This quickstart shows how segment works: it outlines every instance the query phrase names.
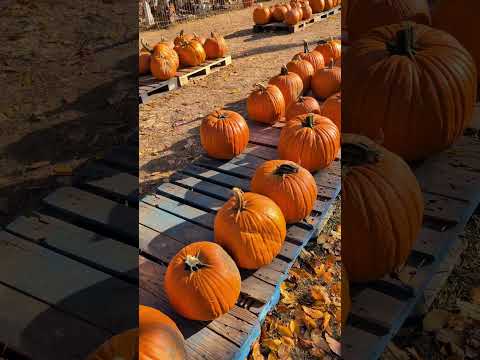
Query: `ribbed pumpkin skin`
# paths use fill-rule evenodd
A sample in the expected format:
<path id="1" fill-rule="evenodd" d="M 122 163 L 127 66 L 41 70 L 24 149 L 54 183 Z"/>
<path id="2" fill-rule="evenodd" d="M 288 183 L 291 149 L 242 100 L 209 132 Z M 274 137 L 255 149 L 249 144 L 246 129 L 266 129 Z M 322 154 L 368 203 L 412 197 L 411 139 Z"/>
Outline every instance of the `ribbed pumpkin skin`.
<path id="1" fill-rule="evenodd" d="M 350 279 L 355 282 L 363 282 L 378 279 L 393 271 L 405 262 L 418 235 L 423 220 L 423 198 L 418 182 L 409 167 L 401 158 L 365 137 L 351 134 L 342 134 L 342 218 L 347 219 L 342 226 L 342 242 L 341 257 Z M 362 144 L 370 151 L 379 155 L 378 161 L 349 165 L 348 146 Z M 357 155 L 353 155 L 352 158 L 361 158 Z M 360 152 L 356 150 L 354 154 Z M 347 171 L 343 171 L 348 166 Z"/>
<path id="2" fill-rule="evenodd" d="M 301 9 L 291 7 L 293 8 L 289 10 L 285 13 L 284 20 L 284 22 L 288 25 L 294 25 L 298 23 L 301 20 L 302 16 Z"/>
<path id="3" fill-rule="evenodd" d="M 273 124 L 281 119 L 285 113 L 285 101 L 282 93 L 278 87 L 273 85 L 268 85 L 265 87 L 260 87 L 251 92 L 247 100 L 247 112 L 250 119 L 260 122 L 269 124 Z"/>
<path id="4" fill-rule="evenodd" d="M 150 52 L 146 51 L 147 50 L 142 49 L 139 54 L 139 74 L 141 75 L 148 74 L 150 71 L 150 60 L 151 56 Z"/>
<path id="5" fill-rule="evenodd" d="M 324 11 L 325 7 L 325 0 L 310 0 L 310 5 L 312 9 L 313 13 L 319 13 Z"/>
<path id="6" fill-rule="evenodd" d="M 325 117 L 315 114 L 307 114 L 305 115 L 300 115 L 288 121 L 281 131 L 278 147 L 278 151 L 280 159 L 293 161 L 312 172 L 322 169 L 330 165 L 337 155 L 340 147 L 340 134 L 338 129 L 332 121 Z M 313 122 L 312 127 L 307 126 L 307 120 L 311 115 L 313 116 Z"/>
<path id="7" fill-rule="evenodd" d="M 303 84 L 303 92 L 307 92 L 310 87 L 311 78 L 315 72 L 312 64 L 306 60 L 303 60 L 299 57 L 294 57 L 294 59 L 288 62 L 286 66 L 289 72 L 295 73 L 301 77 Z"/>
<path id="8" fill-rule="evenodd" d="M 327 98 L 332 95 L 340 91 L 342 86 L 341 79 L 341 68 L 332 65 L 316 72 L 313 76 L 311 82 L 311 87 L 313 92 L 316 97 L 321 98 Z"/>
<path id="9" fill-rule="evenodd" d="M 185 67 L 197 66 L 205 62 L 206 58 L 206 54 L 204 49 L 201 43 L 195 40 L 190 40 L 192 41 L 178 43 L 175 48 L 180 60 L 180 66 Z"/>
<path id="10" fill-rule="evenodd" d="M 324 10 L 326 11 L 332 9 L 334 6 L 334 1 L 332 0 L 325 0 L 325 6 Z"/>
<path id="11" fill-rule="evenodd" d="M 277 75 L 270 79 L 269 84 L 274 85 L 278 87 L 282 93 L 285 103 L 285 107 L 288 108 L 288 106 L 297 100 L 302 93 L 303 89 L 303 82 L 301 77 L 297 74 L 293 72 L 289 72 L 286 67 L 282 67 L 281 74 Z"/>
<path id="12" fill-rule="evenodd" d="M 462 133 L 472 116 L 477 90 L 477 75 L 474 62 L 469 53 L 450 34 L 416 23 L 413 27 L 418 49 L 412 60 L 406 55 L 392 55 L 386 48 L 386 43 L 396 40 L 396 33 L 405 28 L 401 25 L 393 25 L 375 29 L 366 36 L 354 43 L 343 59 L 343 67 L 347 74 L 347 82 L 342 85 L 345 102 L 342 125 L 344 132 L 362 134 L 374 139 L 379 138 L 380 128 L 384 138 L 383 146 L 407 160 L 419 160 L 448 148 Z"/>
<path id="13" fill-rule="evenodd" d="M 211 37 L 206 40 L 204 45 L 204 49 L 206 54 L 207 59 L 216 59 L 225 56 L 228 51 L 228 48 L 225 39 L 221 36 L 215 33 L 211 33 Z"/>
<path id="14" fill-rule="evenodd" d="M 304 42 L 304 48 L 303 52 L 297 53 L 292 59 L 300 58 L 300 59 L 308 61 L 313 67 L 315 72 L 325 67 L 325 62 L 323 56 L 323 55 L 316 51 L 311 51 L 310 52 L 309 47 L 307 42 Z"/>
<path id="15" fill-rule="evenodd" d="M 203 36 L 199 35 L 195 33 L 194 32 L 192 40 L 194 40 L 198 42 L 203 46 L 204 46 L 207 39 Z"/>
<path id="16" fill-rule="evenodd" d="M 313 11 L 308 1 L 304 1 L 301 5 L 303 15 L 302 18 L 304 20 L 310 19 L 312 17 Z"/>
<path id="17" fill-rule="evenodd" d="M 341 117 L 342 113 L 341 102 L 341 93 L 339 92 L 329 97 L 322 105 L 321 111 L 321 115 L 326 117 L 333 121 L 338 128 L 341 133 Z"/>
<path id="18" fill-rule="evenodd" d="M 325 64 L 329 64 L 333 58 L 334 62 L 335 61 L 341 58 L 341 42 L 333 40 L 328 40 L 324 42 L 319 43 L 315 49 L 313 50 L 320 52 L 322 55 L 324 59 Z"/>
<path id="19" fill-rule="evenodd" d="M 163 44 L 157 44 L 153 49 L 150 59 L 150 69 L 152 74 L 156 79 L 161 80 L 167 80 L 175 76 L 178 69 L 179 63 L 179 58 L 176 52 L 170 49 L 167 45 Z"/>
<path id="20" fill-rule="evenodd" d="M 171 49 L 173 50 L 175 46 L 174 42 L 172 41 L 167 40 L 163 38 L 162 37 L 161 41 L 158 42 L 157 45 L 162 44 L 167 46 Z"/>
<path id="21" fill-rule="evenodd" d="M 229 199 L 219 211 L 216 216 L 214 226 L 215 241 L 230 253 L 239 267 L 246 269 L 257 269 L 272 262 L 275 257 L 280 251 L 283 245 L 286 235 L 286 222 L 281 210 L 274 201 L 265 196 L 250 192 L 241 194 L 243 198 L 243 211 L 238 211 L 239 202 L 236 195 Z"/>
<path id="22" fill-rule="evenodd" d="M 151 325 L 160 324 L 164 324 L 169 326 L 173 329 L 179 331 L 176 324 L 170 317 L 158 310 L 154 308 L 147 306 L 143 305 L 139 305 L 139 316 L 140 326 L 143 327 Z"/>
<path id="23" fill-rule="evenodd" d="M 210 242 L 197 242 L 188 245 L 178 252 L 168 265 L 164 280 L 165 291 L 172 307 L 176 312 L 187 319 L 208 321 L 216 318 L 228 312 L 235 304 L 240 293 L 241 280 L 239 271 L 232 258 L 217 244 Z M 206 266 L 192 272 L 186 264 L 187 257 L 197 257 Z"/>
<path id="24" fill-rule="evenodd" d="M 306 218 L 312 211 L 318 192 L 315 180 L 309 171 L 293 162 L 284 160 L 272 160 L 264 163 L 258 167 L 251 182 L 251 188 L 253 192 L 266 196 L 273 200 L 281 209 L 287 224 L 296 223 Z M 282 167 L 289 169 L 296 169 L 296 172 L 286 172 L 282 171 Z"/>
<path id="25" fill-rule="evenodd" d="M 175 37 L 174 41 L 174 45 L 176 46 L 180 44 L 182 42 L 186 41 L 186 42 L 190 41 L 194 39 L 194 35 L 192 34 L 186 34 L 185 35 L 184 30 L 181 30 L 178 36 Z"/>
<path id="26" fill-rule="evenodd" d="M 437 3 L 433 10 L 432 17 L 433 27 L 444 30 L 455 37 L 470 53 L 475 60 L 477 71 L 478 81 L 480 81 L 480 41 L 477 39 L 480 32 L 480 25 L 478 19 L 480 12 L 480 2 L 475 0 L 462 0 L 448 1 L 444 0 Z"/>
<path id="27" fill-rule="evenodd" d="M 249 140 L 249 128 L 244 118 L 239 114 L 233 111 L 224 110 L 215 111 L 204 118 L 200 127 L 200 134 L 201 144 L 209 156 L 218 159 L 231 159 L 243 152 L 247 145 Z"/>
<path id="28" fill-rule="evenodd" d="M 268 24 L 270 22 L 271 18 L 271 13 L 268 7 L 258 6 L 253 11 L 253 19 L 255 24 L 260 25 Z"/>
<path id="29" fill-rule="evenodd" d="M 431 24 L 430 10 L 428 5 L 427 0 L 364 0 L 360 1 L 350 1 L 348 9 L 348 13 L 346 19 L 346 25 L 348 29 L 349 38 L 354 41 L 376 27 L 400 23 L 409 20 L 420 24 L 429 25 Z"/>
<path id="30" fill-rule="evenodd" d="M 288 10 L 287 7 L 286 7 L 282 5 L 277 5 L 279 6 L 274 6 L 272 13 L 272 20 L 276 22 L 283 22 L 285 18 L 285 15 Z"/>
<path id="31" fill-rule="evenodd" d="M 343 330 L 343 328 L 348 318 L 351 308 L 351 300 L 349 286 L 349 282 L 348 278 L 347 273 L 345 270 L 344 266 L 342 266 L 341 271 L 341 326 Z"/>
<path id="32" fill-rule="evenodd" d="M 305 114 L 311 113 L 320 114 L 321 112 L 320 106 L 318 102 L 315 98 L 309 97 L 300 97 L 297 101 L 290 105 L 285 116 L 287 121 L 292 119 L 300 115 Z"/>

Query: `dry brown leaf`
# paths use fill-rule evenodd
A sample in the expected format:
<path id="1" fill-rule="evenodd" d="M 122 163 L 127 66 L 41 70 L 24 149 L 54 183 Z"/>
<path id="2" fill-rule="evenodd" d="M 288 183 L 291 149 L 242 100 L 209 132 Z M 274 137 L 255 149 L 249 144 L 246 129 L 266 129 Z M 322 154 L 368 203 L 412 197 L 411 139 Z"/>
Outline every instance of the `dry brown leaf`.
<path id="1" fill-rule="evenodd" d="M 279 324 L 277 327 L 277 329 L 280 334 L 280 335 L 288 337 L 293 337 L 293 333 L 290 329 L 290 328 L 282 324 Z"/>
<path id="2" fill-rule="evenodd" d="M 329 242 L 330 239 L 329 236 L 323 233 L 321 234 L 317 237 L 317 244 L 321 245 Z"/>
<path id="3" fill-rule="evenodd" d="M 310 308 L 306 306 L 302 306 L 303 311 L 309 316 L 314 319 L 320 319 L 324 317 L 324 313 L 322 311 L 315 309 Z"/>
<path id="4" fill-rule="evenodd" d="M 320 264 L 314 268 L 315 273 L 318 277 L 322 277 L 325 272 L 325 264 L 321 263 L 323 264 Z"/>
<path id="5" fill-rule="evenodd" d="M 293 346 L 291 347 L 295 346 L 295 340 L 291 337 L 286 336 L 282 336 L 282 343 L 288 346 Z"/>
<path id="6" fill-rule="evenodd" d="M 303 320 L 308 329 L 312 329 L 317 328 L 319 325 L 319 323 L 310 317 L 306 315 L 305 315 Z"/>
<path id="7" fill-rule="evenodd" d="M 290 331 L 294 334 L 298 336 L 300 333 L 301 327 L 301 323 L 299 320 L 295 319 L 296 320 L 291 320 L 289 324 Z"/>
<path id="8" fill-rule="evenodd" d="M 311 274 L 309 274 L 306 270 L 299 268 L 292 268 L 290 271 L 289 275 L 299 280 L 310 280 L 313 278 Z"/>
<path id="9" fill-rule="evenodd" d="M 329 333 L 331 333 L 332 332 L 330 326 L 330 322 L 331 316 L 328 312 L 324 313 L 323 324 L 323 328 Z"/>
<path id="10" fill-rule="evenodd" d="M 262 345 L 269 349 L 271 351 L 277 351 L 282 342 L 280 339 L 273 339 L 269 338 L 271 339 L 266 339 L 262 341 Z"/>
<path id="11" fill-rule="evenodd" d="M 288 360 L 290 356 L 291 350 L 292 348 L 289 346 L 285 344 L 281 344 L 279 347 L 277 354 L 279 359 L 280 360 Z"/>
<path id="12" fill-rule="evenodd" d="M 331 350 L 334 353 L 338 356 L 341 357 L 341 343 L 329 335 L 327 334 L 325 334 L 325 339 Z"/>
<path id="13" fill-rule="evenodd" d="M 457 306 L 460 310 L 460 313 L 464 316 L 471 319 L 478 321 L 480 321 L 480 304 L 475 304 L 459 300 L 457 300 Z"/>
<path id="14" fill-rule="evenodd" d="M 428 313 L 423 320 L 423 330 L 427 332 L 433 332 L 438 330 L 442 328 L 447 324 L 448 320 L 451 315 L 450 313 L 444 310 L 438 309 L 434 309 Z"/>
<path id="15" fill-rule="evenodd" d="M 314 348 L 310 349 L 310 353 L 311 355 L 319 358 L 319 359 L 323 359 L 326 354 L 323 350 L 317 347 L 312 347 Z"/>
<path id="16" fill-rule="evenodd" d="M 251 355 L 251 359 L 254 360 L 265 360 L 264 356 L 261 353 L 260 349 L 260 345 L 258 341 L 256 341 L 253 346 Z"/>
<path id="17" fill-rule="evenodd" d="M 278 358 L 274 352 L 270 352 L 268 356 L 267 360 L 278 360 Z"/>

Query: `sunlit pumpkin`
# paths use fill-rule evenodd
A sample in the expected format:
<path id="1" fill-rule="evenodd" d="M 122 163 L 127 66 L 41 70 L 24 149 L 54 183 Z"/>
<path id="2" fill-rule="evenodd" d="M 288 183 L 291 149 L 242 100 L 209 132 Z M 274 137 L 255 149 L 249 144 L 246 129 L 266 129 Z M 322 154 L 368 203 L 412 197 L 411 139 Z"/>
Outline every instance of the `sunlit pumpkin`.
<path id="1" fill-rule="evenodd" d="M 239 271 L 234 261 L 221 246 L 212 242 L 195 242 L 186 246 L 175 255 L 168 265 L 164 280 L 165 291 L 172 308 L 179 314 L 187 319 L 194 320 L 210 321 L 228 312 L 235 304 L 240 293 L 241 279 Z"/>
<path id="2" fill-rule="evenodd" d="M 310 5 L 312 9 L 313 13 L 319 13 L 324 11 L 325 7 L 325 0 L 310 0 Z"/>
<path id="3" fill-rule="evenodd" d="M 352 134 L 342 134 L 342 218 L 347 220 L 342 223 L 342 237 L 341 258 L 350 279 L 354 282 L 364 282 L 378 279 L 394 271 L 405 262 L 418 235 L 422 223 L 424 204 L 420 187 L 415 176 L 405 162 L 399 157 L 366 137 Z"/>
<path id="4" fill-rule="evenodd" d="M 341 58 L 341 42 L 332 38 L 328 39 L 330 40 L 325 40 L 319 41 L 317 47 L 316 45 L 315 51 L 317 51 L 321 53 L 324 59 L 326 65 L 330 63 L 332 59 L 335 61 Z"/>
<path id="5" fill-rule="evenodd" d="M 202 146 L 210 157 L 221 159 L 231 159 L 241 153 L 247 146 L 249 139 L 249 128 L 244 118 L 239 114 L 233 111 L 227 110 L 216 110 L 204 118 L 200 127 L 200 137 Z"/>
<path id="6" fill-rule="evenodd" d="M 304 51 L 296 54 L 293 58 L 299 58 L 303 60 L 305 60 L 311 63 L 313 67 L 315 72 L 325 67 L 325 62 L 322 54 L 316 51 L 310 51 L 309 48 L 308 44 L 304 39 Z"/>
<path id="7" fill-rule="evenodd" d="M 258 167 L 251 182 L 251 188 L 253 192 L 266 196 L 273 200 L 281 209 L 287 224 L 298 222 L 306 218 L 312 211 L 318 192 L 316 182 L 310 172 L 292 161 L 282 160 L 271 160 L 265 162 Z"/>
<path id="8" fill-rule="evenodd" d="M 274 85 L 278 87 L 282 93 L 285 103 L 286 109 L 291 103 L 295 102 L 302 93 L 303 89 L 303 82 L 301 77 L 297 74 L 293 72 L 290 72 L 286 66 L 282 66 L 280 74 L 275 76 L 269 80 L 269 84 Z"/>
<path id="9" fill-rule="evenodd" d="M 341 116 L 342 112 L 341 103 L 341 93 L 339 92 L 327 98 L 327 100 L 322 104 L 321 111 L 321 115 L 326 117 L 333 121 L 338 128 L 341 133 Z"/>
<path id="10" fill-rule="evenodd" d="M 335 6 L 334 4 L 334 0 L 325 0 L 325 5 L 324 10 L 326 11 L 331 9 Z"/>
<path id="11" fill-rule="evenodd" d="M 322 69 L 316 72 L 312 77 L 311 84 L 311 88 L 315 96 L 319 98 L 325 99 L 341 90 L 341 68 L 334 66 L 334 62 L 332 59 L 329 66 Z"/>
<path id="12" fill-rule="evenodd" d="M 306 60 L 301 59 L 299 56 L 295 56 L 291 61 L 287 63 L 286 67 L 289 72 L 293 72 L 300 76 L 302 80 L 303 84 L 303 91 L 304 93 L 310 89 L 310 85 L 311 79 L 315 71 L 312 64 Z"/>
<path id="13" fill-rule="evenodd" d="M 139 53 L 139 74 L 141 75 L 148 74 L 150 71 L 150 62 L 151 56 L 150 52 L 146 49 L 142 48 Z"/>
<path id="14" fill-rule="evenodd" d="M 216 33 L 212 32 L 211 37 L 206 40 L 204 44 L 204 51 L 205 49 L 207 59 L 215 59 L 223 57 L 227 54 L 228 48 L 224 37 Z"/>
<path id="15" fill-rule="evenodd" d="M 253 11 L 253 19 L 255 24 L 260 25 L 268 24 L 270 22 L 271 18 L 271 13 L 268 7 L 263 7 L 262 3 L 260 5 L 256 7 Z"/>
<path id="16" fill-rule="evenodd" d="M 239 267 L 247 269 L 257 269 L 272 262 L 282 248 L 286 235 L 286 222 L 281 210 L 277 204 L 266 196 L 250 192 L 244 193 L 239 189 L 235 188 L 233 197 L 228 200 L 218 212 L 215 218 L 214 227 L 215 242 L 227 250 L 232 256 Z"/>
<path id="17" fill-rule="evenodd" d="M 162 43 L 158 43 L 153 49 L 149 49 L 148 45 L 142 42 L 144 49 L 150 53 L 150 70 L 152 74 L 156 79 L 161 80 L 168 80 L 176 75 L 179 64 L 179 58 L 176 52 L 167 45 Z"/>
<path id="18" fill-rule="evenodd" d="M 273 21 L 279 22 L 283 22 L 285 18 L 285 15 L 288 10 L 286 6 L 282 5 L 278 5 L 273 7 L 272 16 Z"/>
<path id="19" fill-rule="evenodd" d="M 173 50 L 175 46 L 174 42 L 172 41 L 166 40 L 166 39 L 162 37 L 160 41 L 156 44 L 162 44 L 166 45 Z"/>
<path id="20" fill-rule="evenodd" d="M 309 1 L 305 0 L 305 1 L 301 3 L 301 6 L 303 14 L 302 18 L 303 20 L 307 20 L 311 18 L 313 13 L 313 11 L 309 3 Z"/>
<path id="21" fill-rule="evenodd" d="M 183 67 L 187 67 L 196 66 L 200 65 L 205 62 L 206 58 L 206 54 L 203 46 L 199 42 L 195 40 L 189 41 L 183 41 L 176 45 L 175 48 L 180 60 L 180 65 Z"/>
<path id="22" fill-rule="evenodd" d="M 288 25 L 296 25 L 302 18 L 301 8 L 296 7 L 292 7 L 291 9 L 286 12 L 284 18 L 284 22 Z"/>
<path id="23" fill-rule="evenodd" d="M 207 39 L 203 36 L 196 34 L 198 33 L 193 33 L 193 37 L 192 40 L 194 40 L 198 42 L 203 46 L 204 46 Z"/>
<path id="24" fill-rule="evenodd" d="M 291 104 L 287 110 L 286 115 L 286 120 L 293 119 L 299 115 L 306 114 L 310 113 L 321 114 L 321 110 L 320 106 L 318 102 L 315 98 L 306 96 L 306 97 L 301 96 L 297 101 Z"/>
<path id="25" fill-rule="evenodd" d="M 193 34 L 185 34 L 184 31 L 185 30 L 181 30 L 179 34 L 179 35 L 176 36 L 174 40 L 174 44 L 175 46 L 180 44 L 182 42 L 187 42 L 193 40 L 194 36 Z"/>
<path id="26" fill-rule="evenodd" d="M 278 147 L 278 151 L 280 159 L 293 161 L 312 172 L 322 169 L 330 165 L 337 155 L 340 147 L 340 132 L 334 123 L 329 119 L 320 115 L 310 113 L 298 116 L 288 121 L 281 131 Z"/>
<path id="27" fill-rule="evenodd" d="M 285 114 L 285 101 L 282 93 L 278 87 L 274 85 L 269 85 L 265 86 L 261 84 L 256 84 L 255 89 L 250 94 L 247 100 L 247 112 L 250 119 L 263 123 L 272 124 L 280 120 Z"/>

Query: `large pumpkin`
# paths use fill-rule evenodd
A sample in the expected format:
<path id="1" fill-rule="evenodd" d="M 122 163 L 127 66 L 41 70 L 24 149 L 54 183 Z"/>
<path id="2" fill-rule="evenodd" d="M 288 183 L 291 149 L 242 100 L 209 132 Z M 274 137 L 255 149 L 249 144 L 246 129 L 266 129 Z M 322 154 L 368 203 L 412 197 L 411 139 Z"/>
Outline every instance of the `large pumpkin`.
<path id="1" fill-rule="evenodd" d="M 164 280 L 165 291 L 172 307 L 177 313 L 190 320 L 210 321 L 228 312 L 235 304 L 240 293 L 241 279 L 239 271 L 234 261 L 221 246 L 212 242 L 196 242 L 186 246 L 175 255 L 168 265 Z"/>
<path id="2" fill-rule="evenodd" d="M 312 9 L 313 13 L 319 13 L 324 11 L 325 7 L 325 0 L 310 0 L 310 5 Z"/>
<path id="3" fill-rule="evenodd" d="M 247 112 L 250 119 L 263 123 L 272 124 L 280 120 L 285 114 L 285 101 L 282 93 L 278 87 L 274 85 L 269 85 L 265 86 L 261 84 L 256 84 L 256 89 L 251 92 L 247 100 Z"/>
<path id="4" fill-rule="evenodd" d="M 325 0 L 325 5 L 324 10 L 326 11 L 331 9 L 335 6 L 334 1 L 335 0 Z"/>
<path id="5" fill-rule="evenodd" d="M 258 167 L 251 182 L 251 188 L 253 192 L 267 196 L 275 202 L 281 209 L 287 224 L 298 222 L 306 218 L 312 211 L 317 195 L 317 186 L 315 180 L 310 172 L 292 161 L 282 160 L 271 160 L 264 163 Z"/>
<path id="6" fill-rule="evenodd" d="M 348 13 L 346 19 L 346 25 L 350 39 L 355 40 L 359 38 L 370 30 L 380 26 L 395 24 L 410 20 L 417 23 L 428 25 L 431 23 L 430 15 L 430 11 L 427 0 L 364 0 L 360 1 L 356 0 L 351 0 L 348 6 Z"/>
<path id="7" fill-rule="evenodd" d="M 183 67 L 187 67 L 196 66 L 200 65 L 205 62 L 206 58 L 206 54 L 204 49 L 200 42 L 193 40 L 188 41 L 183 41 L 174 47 L 180 59 L 180 65 Z"/>
<path id="8" fill-rule="evenodd" d="M 288 10 L 286 6 L 282 5 L 276 5 L 273 7 L 272 16 L 273 20 L 277 22 L 283 22 L 285 18 L 285 15 Z"/>
<path id="9" fill-rule="evenodd" d="M 228 48 L 225 40 L 222 36 L 212 32 L 211 37 L 206 40 L 204 44 L 204 47 L 206 54 L 207 59 L 216 59 L 225 56 L 228 50 Z"/>
<path id="10" fill-rule="evenodd" d="M 342 86 L 341 79 L 341 68 L 334 66 L 334 62 L 332 59 L 329 66 L 317 71 L 312 77 L 311 83 L 311 87 L 313 92 L 316 97 L 321 98 L 327 98 L 332 95 L 340 91 Z"/>
<path id="11" fill-rule="evenodd" d="M 332 59 L 336 61 L 341 58 L 341 42 L 332 38 L 328 40 L 323 40 L 319 41 L 317 46 L 316 46 L 315 50 L 321 53 L 324 59 L 325 64 L 329 64 Z"/>
<path id="12" fill-rule="evenodd" d="M 288 68 L 286 66 L 282 66 L 280 74 L 275 76 L 269 80 L 269 84 L 274 85 L 278 87 L 282 93 L 285 103 L 286 109 L 291 104 L 297 100 L 302 93 L 303 89 L 303 82 L 301 77 L 297 74 L 293 72 L 289 72 Z"/>
<path id="13" fill-rule="evenodd" d="M 291 61 L 287 63 L 286 67 L 288 71 L 299 75 L 302 80 L 303 84 L 303 91 L 306 92 L 310 87 L 311 78 L 315 72 L 312 64 L 306 60 L 301 59 L 299 56 L 295 56 Z"/>
<path id="14" fill-rule="evenodd" d="M 171 49 L 169 45 L 163 43 L 159 43 L 155 45 L 153 49 L 149 49 L 147 45 L 142 42 L 143 48 L 150 52 L 150 70 L 152 74 L 156 79 L 161 80 L 167 80 L 175 76 L 179 66 L 179 58 L 176 52 Z"/>
<path id="15" fill-rule="evenodd" d="M 289 106 L 286 113 L 285 117 L 287 121 L 293 119 L 299 115 L 311 113 L 320 114 L 321 112 L 320 106 L 318 102 L 315 98 L 311 97 L 305 97 L 301 96 L 298 100 Z"/>
<path id="16" fill-rule="evenodd" d="M 249 128 L 244 118 L 239 114 L 233 111 L 227 110 L 216 110 L 203 119 L 200 129 L 200 137 L 202 145 L 210 157 L 221 159 L 231 159 L 241 153 L 247 145 L 249 140 Z"/>
<path id="17" fill-rule="evenodd" d="M 329 97 L 322 105 L 321 110 L 321 115 L 326 117 L 333 121 L 338 128 L 341 133 L 341 116 L 342 112 L 341 103 L 341 93 L 339 92 Z"/>
<path id="18" fill-rule="evenodd" d="M 478 19 L 480 12 L 480 2 L 476 0 L 440 0 L 433 9 L 432 16 L 433 27 L 443 30 L 451 34 L 468 50 L 475 60 L 477 69 L 477 75 L 480 82 L 480 42 L 478 38 L 480 31 L 480 25 Z"/>
<path id="19" fill-rule="evenodd" d="M 284 18 L 284 22 L 288 25 L 294 25 L 298 23 L 302 18 L 302 15 L 301 8 L 297 7 L 292 7 L 291 9 L 286 12 Z"/>
<path id="20" fill-rule="evenodd" d="M 204 46 L 207 39 L 203 36 L 196 34 L 198 33 L 193 33 L 193 37 L 192 40 L 194 40 L 198 42 L 203 46 Z"/>
<path id="21" fill-rule="evenodd" d="M 418 182 L 409 167 L 401 158 L 365 137 L 351 134 L 342 134 L 342 218 L 346 220 L 342 225 L 342 240 L 341 257 L 350 279 L 355 282 L 364 282 L 378 279 L 394 271 L 405 262 L 419 233 L 423 217 L 423 198 Z"/>
<path id="22" fill-rule="evenodd" d="M 316 51 L 310 51 L 309 48 L 308 44 L 304 39 L 304 48 L 303 52 L 297 53 L 294 57 L 294 59 L 299 58 L 303 60 L 305 60 L 311 63 L 314 69 L 314 71 L 317 71 L 324 68 L 325 66 L 325 62 L 322 54 Z"/>
<path id="23" fill-rule="evenodd" d="M 345 97 L 342 118 L 344 132 L 362 134 L 374 139 L 384 137 L 384 146 L 407 160 L 419 160 L 448 148 L 462 133 L 472 116 L 476 97 L 477 81 L 477 74 L 472 57 L 452 36 L 442 31 L 418 24 L 397 24 L 375 29 L 366 36 L 354 43 L 343 59 L 343 67 L 347 73 L 347 82 L 342 85 L 343 93 Z"/>
<path id="24" fill-rule="evenodd" d="M 340 134 L 338 129 L 332 121 L 325 117 L 315 114 L 305 114 L 289 120 L 282 129 L 280 136 L 278 147 L 278 152 L 281 159 L 290 160 L 295 162 L 312 172 L 322 169 L 330 165 L 337 155 L 340 147 Z"/>
<path id="25" fill-rule="evenodd" d="M 174 44 L 175 46 L 180 44 L 181 42 L 188 41 L 186 42 L 193 40 L 194 36 L 193 34 L 185 34 L 183 28 L 177 36 L 176 36 L 174 40 Z"/>
<path id="26" fill-rule="evenodd" d="M 313 13 L 313 11 L 309 3 L 310 2 L 306 0 L 301 3 L 302 12 L 303 16 L 302 17 L 303 20 L 307 20 L 311 18 Z"/>
<path id="27" fill-rule="evenodd" d="M 351 309 L 351 301 L 349 285 L 349 281 L 346 270 L 343 265 L 341 268 L 341 327 L 344 327 Z"/>
<path id="28" fill-rule="evenodd" d="M 255 24 L 260 25 L 268 24 L 270 21 L 271 17 L 271 13 L 268 7 L 263 7 L 261 3 L 260 5 L 253 10 L 253 19 Z"/>
<path id="29" fill-rule="evenodd" d="M 272 262 L 282 248 L 286 235 L 286 223 L 282 211 L 274 201 L 263 195 L 250 192 L 244 193 L 239 189 L 235 188 L 233 197 L 228 200 L 218 212 L 215 218 L 214 227 L 215 242 L 227 250 L 233 257 L 238 267 L 246 269 L 257 269 Z"/>

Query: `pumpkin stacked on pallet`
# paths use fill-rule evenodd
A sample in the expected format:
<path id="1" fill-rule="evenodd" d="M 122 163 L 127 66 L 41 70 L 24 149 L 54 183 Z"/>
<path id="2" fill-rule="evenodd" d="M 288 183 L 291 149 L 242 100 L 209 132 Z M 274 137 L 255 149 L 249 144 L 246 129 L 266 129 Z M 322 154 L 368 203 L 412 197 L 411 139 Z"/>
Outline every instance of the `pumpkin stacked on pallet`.
<path id="1" fill-rule="evenodd" d="M 179 65 L 179 58 L 176 52 L 172 50 L 169 44 L 161 42 L 155 45 L 153 49 L 151 48 L 142 40 L 142 49 L 140 52 L 139 59 L 140 73 L 143 74 L 151 72 L 153 76 L 159 80 L 167 80 L 175 76 Z"/>
<path id="2" fill-rule="evenodd" d="M 311 6 L 308 0 L 291 0 L 290 3 L 275 4 L 270 7 L 265 7 L 261 4 L 254 8 L 252 16 L 253 16 L 253 20 L 256 25 L 265 25 L 272 22 L 282 22 L 288 25 L 295 25 L 303 20 L 307 20 L 312 17 L 313 11 Z"/>

